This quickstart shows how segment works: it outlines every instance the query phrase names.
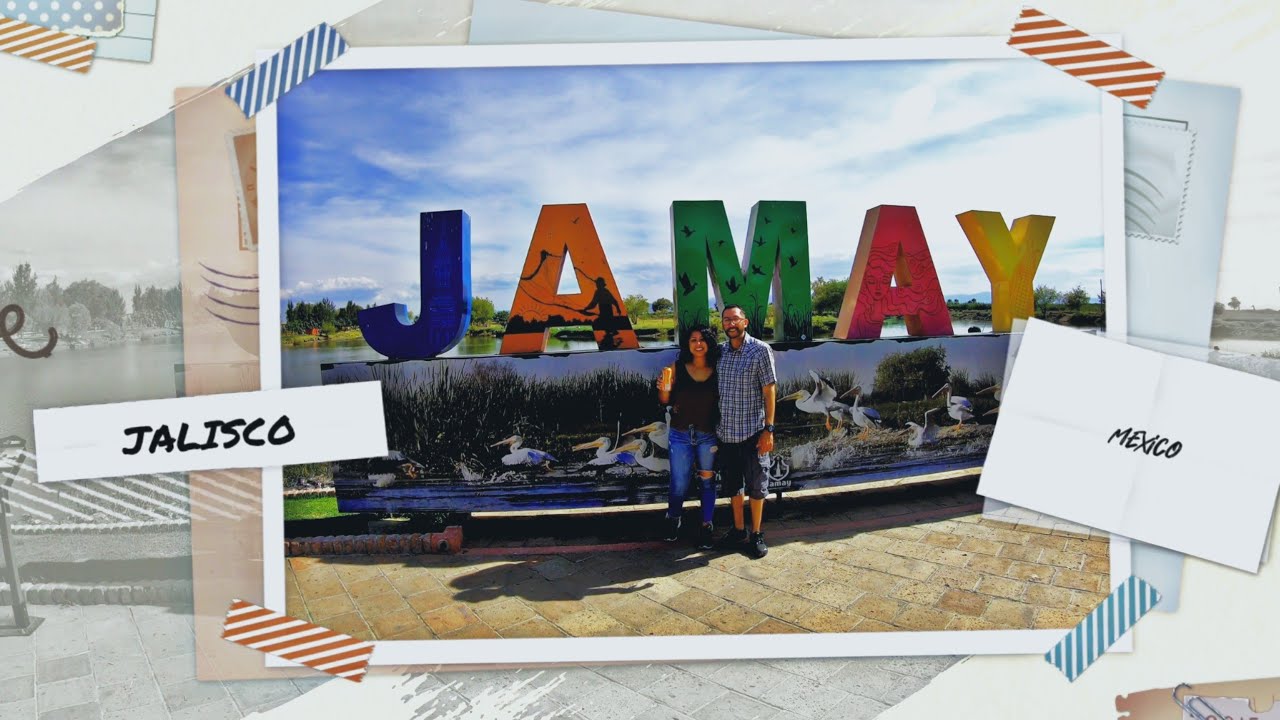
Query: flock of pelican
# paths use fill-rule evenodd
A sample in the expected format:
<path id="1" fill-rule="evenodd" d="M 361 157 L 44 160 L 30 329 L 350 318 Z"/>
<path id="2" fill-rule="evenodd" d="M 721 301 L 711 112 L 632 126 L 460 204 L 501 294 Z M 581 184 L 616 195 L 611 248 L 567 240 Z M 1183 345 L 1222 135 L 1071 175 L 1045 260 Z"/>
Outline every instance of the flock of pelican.
<path id="1" fill-rule="evenodd" d="M 881 415 L 874 409 L 862 405 L 863 392 L 860 385 L 841 394 L 815 371 L 810 370 L 809 374 L 815 384 L 813 390 L 803 389 L 781 398 L 779 402 L 794 401 L 797 409 L 807 414 L 823 416 L 826 429 L 837 434 L 847 421 L 861 429 L 860 438 L 864 438 L 869 431 L 882 426 Z M 638 437 L 616 445 L 607 436 L 573 446 L 571 451 L 578 452 L 595 449 L 595 456 L 586 465 L 602 469 L 613 466 L 640 467 L 650 472 L 661 473 L 669 472 L 670 460 L 655 455 L 655 448 L 668 449 L 668 423 L 659 421 L 623 432 L 621 438 Z M 909 447 L 918 448 L 936 441 L 941 426 L 930 422 L 930 414 L 943 410 L 960 425 L 975 417 L 972 400 L 952 394 L 952 385 L 948 382 L 930 397 L 945 396 L 944 406 L 930 409 L 925 413 L 923 425 L 912 422 L 905 423 L 911 434 L 908 440 Z M 500 459 L 504 466 L 542 467 L 548 470 L 557 459 L 548 452 L 523 446 L 523 437 L 516 434 L 490 445 L 494 447 L 507 446 L 508 453 Z M 999 402 L 1001 398 L 1001 386 L 997 385 L 978 391 L 978 395 L 991 394 Z M 997 414 L 998 406 L 983 415 Z M 840 402 L 851 396 L 852 403 Z"/>
<path id="2" fill-rule="evenodd" d="M 612 441 L 606 437 L 600 437 L 592 441 L 574 446 L 573 451 L 580 451 L 596 448 L 596 457 L 589 461 L 587 465 L 604 468 L 615 465 L 634 466 L 656 473 L 665 473 L 670 471 L 670 460 L 656 455 L 655 448 L 668 449 L 668 423 L 659 421 L 621 433 L 623 438 L 639 435 L 640 437 L 621 444 L 616 448 L 612 448 Z"/>
<path id="3" fill-rule="evenodd" d="M 809 374 L 814 383 L 813 390 L 802 389 L 784 397 L 780 401 L 795 401 L 796 409 L 807 414 L 824 416 L 824 426 L 834 434 L 840 431 L 846 419 L 863 430 L 859 437 L 864 438 L 871 429 L 882 426 L 882 421 L 878 411 L 861 405 L 863 393 L 860 385 L 841 394 L 815 371 L 810 370 Z M 949 381 L 929 398 L 944 397 L 944 407 L 930 409 L 925 413 L 923 425 L 912 422 L 905 423 L 911 434 L 907 444 L 914 449 L 936 441 L 940 427 L 930 423 L 930 414 L 943 410 L 960 425 L 976 416 L 972 400 L 952 394 L 952 387 Z M 978 392 L 979 395 L 992 393 L 998 403 L 1002 395 L 999 384 Z M 853 400 L 852 405 L 839 401 L 851 396 Z M 990 415 L 998 412 L 998 406 L 983 415 Z M 832 427 L 833 417 L 837 423 Z"/>
<path id="4" fill-rule="evenodd" d="M 595 456 L 587 462 L 588 466 L 603 469 L 613 466 L 624 466 L 639 467 L 651 472 L 669 472 L 670 464 L 668 459 L 656 455 L 655 447 L 668 448 L 667 427 L 666 422 L 656 422 L 624 432 L 621 437 L 636 435 L 642 436 L 614 446 L 614 442 L 608 437 L 599 437 L 594 440 L 573 446 L 572 451 L 577 452 L 595 449 Z M 493 447 L 507 446 L 508 453 L 500 459 L 504 466 L 542 467 L 548 470 L 557 459 L 548 452 L 532 448 L 523 447 L 523 437 L 517 434 L 489 445 Z"/>
<path id="5" fill-rule="evenodd" d="M 805 413 L 824 416 L 826 429 L 837 432 L 842 428 L 845 418 L 862 429 L 864 433 L 874 427 L 879 427 L 881 423 L 880 415 L 876 410 L 861 406 L 862 386 L 857 386 L 838 397 L 837 390 L 813 371 L 808 372 L 816 385 L 813 391 L 802 389 L 780 399 L 780 402 L 795 400 L 796 408 Z M 853 405 L 838 402 L 852 394 L 854 399 Z M 836 427 L 832 429 L 831 422 L 833 416 L 836 420 Z"/>
<path id="6" fill-rule="evenodd" d="M 572 450 L 576 452 L 596 448 L 595 457 L 586 464 L 595 467 L 606 467 L 619 464 L 629 465 L 636 464 L 635 451 L 642 449 L 640 441 L 632 441 L 620 444 L 614 449 L 612 440 L 603 436 L 591 441 L 573 446 Z"/>

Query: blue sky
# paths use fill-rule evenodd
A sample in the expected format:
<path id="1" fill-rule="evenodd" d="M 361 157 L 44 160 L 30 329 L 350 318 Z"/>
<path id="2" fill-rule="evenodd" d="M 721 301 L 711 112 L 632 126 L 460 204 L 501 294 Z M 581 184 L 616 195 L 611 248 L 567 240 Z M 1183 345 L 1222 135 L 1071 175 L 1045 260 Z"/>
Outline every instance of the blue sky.
<path id="1" fill-rule="evenodd" d="M 954 215 L 972 209 L 1002 211 L 1007 222 L 1027 213 L 1058 217 L 1036 280 L 1065 290 L 1080 283 L 1094 294 L 1103 271 L 1100 104 L 1098 91 L 1029 59 L 1005 61 L 834 62 L 715 65 L 323 71 L 279 100 L 279 168 L 282 298 L 418 304 L 417 231 L 420 211 L 463 209 L 471 216 L 473 294 L 490 298 L 500 310 L 509 306 L 541 205 L 586 202 L 622 292 L 654 298 L 672 296 L 669 210 L 672 200 L 723 199 L 739 243 L 744 242 L 751 205 L 762 199 L 807 201 L 813 277 L 847 277 L 866 210 L 881 204 L 916 205 L 948 298 L 986 297 L 990 286 Z"/>

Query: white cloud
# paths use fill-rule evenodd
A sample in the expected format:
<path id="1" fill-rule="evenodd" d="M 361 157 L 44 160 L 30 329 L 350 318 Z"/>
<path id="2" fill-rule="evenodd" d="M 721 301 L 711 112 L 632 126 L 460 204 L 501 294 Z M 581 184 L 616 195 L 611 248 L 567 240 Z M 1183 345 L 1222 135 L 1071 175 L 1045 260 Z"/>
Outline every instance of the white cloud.
<path id="1" fill-rule="evenodd" d="M 130 297 L 134 285 L 170 287 L 179 283 L 177 216 L 172 116 L 167 116 L 114 141 L 31 184 L 0 207 L 4 262 L 10 267 L 29 261 L 42 284 L 56 277 L 63 286 L 80 279 L 96 280 Z"/>
<path id="2" fill-rule="evenodd" d="M 542 204 L 586 203 L 623 293 L 670 297 L 670 273 L 620 273 L 619 268 L 671 267 L 669 205 L 677 199 L 723 199 L 741 248 L 752 204 L 765 198 L 807 202 L 814 275 L 848 273 L 866 210 L 881 204 L 916 205 L 947 294 L 989 291 L 984 274 L 954 216 L 969 209 L 999 210 L 1007 222 L 1030 213 L 1057 217 L 1039 277 L 1062 285 L 1089 284 L 1103 272 L 1101 247 L 1076 248 L 1077 242 L 1102 235 L 1098 93 L 1070 78 L 1056 78 L 1031 61 L 906 63 L 892 71 L 838 72 L 828 68 L 788 68 L 772 81 L 743 67 L 668 75 L 649 68 L 538 75 L 495 70 L 460 72 L 445 86 L 397 96 L 376 96 L 344 122 L 328 122 L 310 131 L 343 133 L 368 125 L 362 118 L 395 116 L 400 132 L 381 131 L 348 143 L 352 173 L 375 165 L 386 175 L 347 179 L 345 192 L 318 199 L 300 192 L 294 221 L 282 224 L 285 280 L 330 275 L 336 268 L 374 278 L 386 289 L 416 287 L 418 213 L 463 208 L 472 217 L 473 293 L 491 297 L 500 308 L 509 305 Z M 315 171 L 332 177 L 342 164 Z M 335 154 L 332 141 L 321 152 Z"/>
<path id="3" fill-rule="evenodd" d="M 291 288 L 281 290 L 281 299 L 287 299 L 300 296 L 309 296 L 321 293 L 350 290 L 377 290 L 381 287 L 377 281 L 369 277 L 360 276 L 358 277 L 334 277 L 312 282 L 304 281 L 299 281 Z"/>

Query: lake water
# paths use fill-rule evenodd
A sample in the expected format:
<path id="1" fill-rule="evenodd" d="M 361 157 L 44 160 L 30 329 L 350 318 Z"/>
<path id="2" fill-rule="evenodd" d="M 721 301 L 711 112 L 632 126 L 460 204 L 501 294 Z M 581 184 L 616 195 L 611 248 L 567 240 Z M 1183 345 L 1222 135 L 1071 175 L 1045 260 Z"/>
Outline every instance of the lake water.
<path id="1" fill-rule="evenodd" d="M 57 348 L 49 359 L 29 360 L 9 354 L 0 355 L 0 437 L 15 434 L 31 440 L 31 413 L 33 409 L 173 397 L 178 393 L 174 367 L 183 361 L 181 337 L 171 337 L 99 348 L 76 350 Z M 376 361 L 384 359 L 361 340 L 342 343 L 329 343 L 287 348 L 282 352 L 282 365 L 288 387 L 320 384 L 320 364 L 360 361 Z M 468 356 L 497 354 L 501 339 L 490 337 L 467 337 L 445 356 Z M 588 341 L 563 341 L 553 337 L 548 340 L 548 351 L 586 351 L 595 349 L 595 343 Z M 886 323 L 883 335 L 887 337 L 906 336 L 905 325 Z M 956 334 L 963 335 L 972 324 L 990 333 L 990 323 L 956 322 Z M 667 347 L 671 343 L 665 339 L 641 343 L 646 347 Z M 1227 341 L 1227 344 L 1249 341 Z"/>
<path id="2" fill-rule="evenodd" d="M 284 388 L 320 385 L 320 365 L 330 363 L 382 361 L 386 359 L 361 340 L 320 343 L 288 347 L 283 350 L 281 363 Z M 499 354 L 501 338 L 468 336 L 442 357 L 481 356 Z M 594 341 L 562 340 L 550 336 L 547 342 L 547 352 L 578 351 L 592 351 L 598 349 Z M 953 323 L 955 335 L 966 335 L 970 327 L 979 327 L 984 334 L 993 331 L 989 321 L 961 321 Z M 904 337 L 908 335 L 905 324 L 886 322 L 881 337 Z M 641 341 L 641 347 L 671 347 L 674 343 L 664 338 L 659 340 Z"/>
<path id="3" fill-rule="evenodd" d="M 32 437 L 32 409 L 175 397 L 177 393 L 175 366 L 183 361 L 182 337 L 169 337 L 143 342 L 131 342 L 107 347 L 73 350 L 58 345 L 50 358 L 31 360 L 8 354 L 0 356 L 0 437 L 16 434 L 30 441 Z"/>
<path id="4" fill-rule="evenodd" d="M 1221 351 L 1258 355 L 1267 351 L 1275 352 L 1280 351 L 1280 341 L 1272 340 L 1257 340 L 1236 338 L 1211 339 L 1210 345 L 1218 347 Z"/>

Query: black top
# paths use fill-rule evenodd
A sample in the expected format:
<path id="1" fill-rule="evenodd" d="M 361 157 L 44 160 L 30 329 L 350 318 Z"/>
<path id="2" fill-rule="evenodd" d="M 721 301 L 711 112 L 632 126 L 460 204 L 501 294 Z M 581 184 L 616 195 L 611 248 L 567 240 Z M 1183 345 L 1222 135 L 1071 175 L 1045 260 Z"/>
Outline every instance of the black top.
<path id="1" fill-rule="evenodd" d="M 684 431 L 691 425 L 697 430 L 706 433 L 714 433 L 719 417 L 718 378 L 713 367 L 710 377 L 703 381 L 695 380 L 688 372 L 684 364 L 678 361 L 670 397 L 672 408 L 670 427 Z"/>

